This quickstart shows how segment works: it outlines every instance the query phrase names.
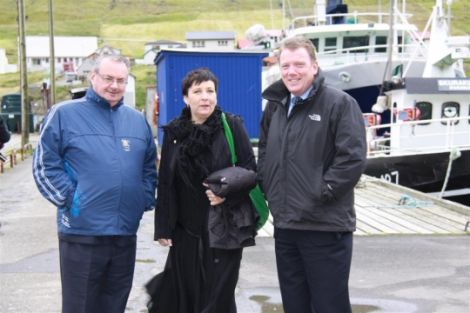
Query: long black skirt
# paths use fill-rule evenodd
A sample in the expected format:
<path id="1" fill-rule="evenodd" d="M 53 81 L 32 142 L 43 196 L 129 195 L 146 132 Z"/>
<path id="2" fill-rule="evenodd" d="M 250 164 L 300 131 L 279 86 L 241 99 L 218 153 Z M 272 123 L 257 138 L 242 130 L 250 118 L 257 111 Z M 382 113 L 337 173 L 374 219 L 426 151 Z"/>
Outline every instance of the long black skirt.
<path id="1" fill-rule="evenodd" d="M 207 235 L 197 236 L 188 232 L 180 227 L 174 232 L 173 245 L 169 251 L 164 271 L 158 274 L 147 283 L 146 288 L 151 298 L 148 306 L 150 313 L 237 313 L 234 293 L 238 279 L 243 248 L 230 250 L 209 248 Z"/>

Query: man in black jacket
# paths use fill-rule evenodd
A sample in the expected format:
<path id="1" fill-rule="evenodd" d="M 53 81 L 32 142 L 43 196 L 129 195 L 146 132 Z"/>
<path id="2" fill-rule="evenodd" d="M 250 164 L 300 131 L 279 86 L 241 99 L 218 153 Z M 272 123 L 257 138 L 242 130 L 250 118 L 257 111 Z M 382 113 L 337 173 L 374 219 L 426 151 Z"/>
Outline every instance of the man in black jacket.
<path id="1" fill-rule="evenodd" d="M 352 252 L 352 234 L 356 225 L 354 206 L 354 188 L 364 170 L 366 162 L 366 144 L 364 122 L 359 106 L 353 98 L 341 91 L 327 86 L 316 61 L 315 48 L 308 39 L 294 37 L 283 41 L 280 48 L 279 61 L 282 79 L 274 83 L 263 92 L 263 97 L 268 101 L 262 117 L 259 144 L 259 161 L 258 168 L 260 183 L 266 195 L 274 221 L 275 251 L 283 305 L 286 313 L 351 313 L 348 284 Z"/>

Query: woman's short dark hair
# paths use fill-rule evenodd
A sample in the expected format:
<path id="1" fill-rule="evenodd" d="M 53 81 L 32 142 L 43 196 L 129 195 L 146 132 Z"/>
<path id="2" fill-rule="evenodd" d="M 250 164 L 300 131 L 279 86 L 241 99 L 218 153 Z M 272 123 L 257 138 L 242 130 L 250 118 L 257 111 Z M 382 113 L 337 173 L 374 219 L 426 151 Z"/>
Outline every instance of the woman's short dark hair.
<path id="1" fill-rule="evenodd" d="M 211 81 L 213 82 L 215 87 L 215 91 L 217 92 L 218 85 L 218 81 L 215 75 L 207 68 L 201 67 L 203 68 L 198 68 L 187 73 L 183 80 L 182 81 L 182 92 L 183 96 L 187 96 L 189 88 L 194 84 L 198 85 L 202 83 L 202 82 Z"/>

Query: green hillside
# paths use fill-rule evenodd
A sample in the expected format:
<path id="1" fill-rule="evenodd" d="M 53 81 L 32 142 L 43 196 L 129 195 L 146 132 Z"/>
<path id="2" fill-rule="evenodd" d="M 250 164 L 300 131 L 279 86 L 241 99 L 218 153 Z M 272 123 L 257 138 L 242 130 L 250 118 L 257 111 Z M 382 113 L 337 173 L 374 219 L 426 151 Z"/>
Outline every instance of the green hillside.
<path id="1" fill-rule="evenodd" d="M 263 24 L 267 28 L 281 28 L 282 22 L 281 0 L 83 0 L 79 1 L 63 0 L 53 0 L 54 24 L 54 35 L 87 35 L 98 36 L 100 45 L 107 44 L 120 49 L 124 55 L 142 59 L 145 42 L 165 39 L 183 41 L 187 31 L 219 30 L 236 32 L 238 38 L 243 37 L 245 31 L 255 23 Z M 17 29 L 16 17 L 17 13 L 15 0 L 0 0 L 0 48 L 5 48 L 10 63 L 17 63 L 17 51 L 16 47 Z M 48 1 L 25 0 L 26 24 L 26 35 L 48 35 Z M 470 10 L 470 0 L 453 0 L 452 12 L 453 18 L 452 31 L 454 35 L 470 34 L 470 26 L 466 19 Z M 407 1 L 407 12 L 414 14 L 411 20 L 423 30 L 435 0 L 422 0 L 420 1 Z M 345 0 L 350 11 L 369 11 L 381 9 L 386 12 L 389 5 L 387 0 Z M 314 1 L 302 0 L 285 0 L 287 13 L 292 15 L 313 14 Z M 11 75 L 0 75 L 0 95 L 12 88 Z M 135 69 L 137 73 L 143 73 L 148 78 L 148 72 L 156 69 Z M 141 81 L 137 75 L 138 84 L 147 85 L 153 82 L 145 80 Z M 5 88 L 5 78 L 9 81 L 9 87 Z"/>
<path id="2" fill-rule="evenodd" d="M 105 43 L 121 49 L 124 54 L 136 57 L 143 57 L 143 42 L 162 39 L 183 40 L 187 31 L 215 30 L 236 31 L 238 37 L 242 37 L 247 28 L 256 23 L 261 23 L 267 28 L 280 28 L 282 24 L 280 0 L 134 0 L 82 0 L 77 2 L 68 0 L 53 0 L 55 35 L 91 35 L 100 37 L 100 43 Z M 17 34 L 16 13 L 16 0 L 0 0 L 0 10 L 2 14 L 0 21 L 0 47 L 6 47 L 8 56 L 12 63 L 16 62 L 16 38 Z M 24 0 L 27 17 L 26 29 L 27 35 L 48 35 L 48 1 Z M 452 8 L 453 16 L 453 35 L 470 34 L 470 24 L 465 20 L 470 10 L 470 0 L 454 0 Z M 407 1 L 407 11 L 415 15 L 411 20 L 423 29 L 435 0 L 422 0 L 420 1 Z M 380 5 L 384 11 L 388 9 L 388 0 L 351 0 L 346 2 L 350 11 L 377 10 Z M 314 1 L 300 0 L 286 0 L 286 13 L 296 15 L 312 13 Z"/>

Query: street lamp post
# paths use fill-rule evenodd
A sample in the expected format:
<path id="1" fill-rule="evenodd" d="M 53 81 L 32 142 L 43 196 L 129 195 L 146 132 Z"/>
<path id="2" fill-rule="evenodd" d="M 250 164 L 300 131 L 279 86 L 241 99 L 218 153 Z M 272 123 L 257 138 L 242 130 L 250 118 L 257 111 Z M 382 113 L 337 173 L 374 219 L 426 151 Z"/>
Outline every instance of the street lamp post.
<path id="1" fill-rule="evenodd" d="M 53 5 L 52 0 L 48 0 L 49 22 L 49 34 L 50 56 L 50 101 L 51 105 L 55 104 L 55 59 L 54 40 L 53 17 Z"/>
<path id="2" fill-rule="evenodd" d="M 20 72 L 21 106 L 21 142 L 23 147 L 29 142 L 30 102 L 29 104 L 28 93 L 27 71 L 26 56 L 25 31 L 25 19 L 24 4 L 23 0 L 17 0 L 18 24 L 18 29 L 19 47 L 18 51 L 19 55 Z"/>

